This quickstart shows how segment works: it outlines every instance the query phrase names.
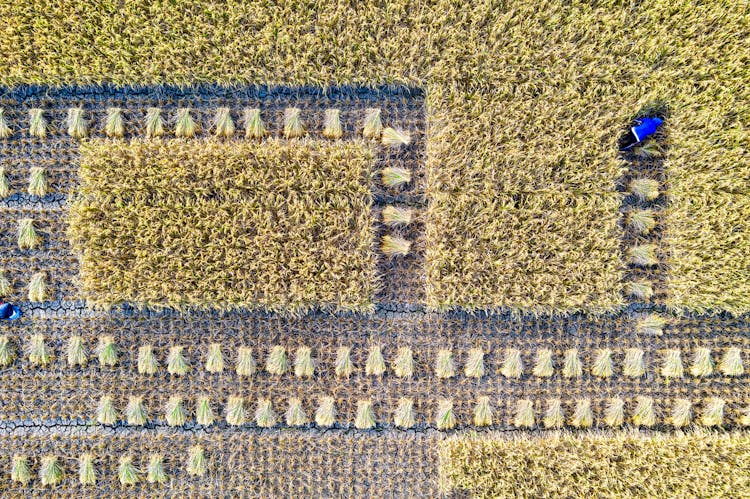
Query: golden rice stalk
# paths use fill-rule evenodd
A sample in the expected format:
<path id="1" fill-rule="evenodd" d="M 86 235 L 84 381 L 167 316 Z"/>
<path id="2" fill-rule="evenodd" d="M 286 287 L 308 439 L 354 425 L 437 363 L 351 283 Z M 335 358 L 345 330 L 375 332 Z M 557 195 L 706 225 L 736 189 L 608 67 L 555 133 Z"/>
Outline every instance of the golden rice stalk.
<path id="1" fill-rule="evenodd" d="M 188 454 L 188 458 L 186 468 L 188 475 L 201 477 L 205 475 L 208 468 L 208 464 L 203 447 L 199 445 L 190 447 Z"/>
<path id="2" fill-rule="evenodd" d="M 388 127 L 383 130 L 381 141 L 383 145 L 391 147 L 400 147 L 409 145 L 411 141 L 411 135 L 405 130 Z"/>
<path id="3" fill-rule="evenodd" d="M 412 172 L 408 169 L 397 167 L 386 167 L 381 170 L 381 178 L 383 185 L 389 188 L 399 188 L 412 181 Z"/>
<path id="4" fill-rule="evenodd" d="M 635 378 L 643 376 L 645 372 L 644 350 L 640 349 L 634 348 L 630 348 L 625 350 L 625 355 L 623 363 L 623 375 L 627 377 L 631 377 Z"/>
<path id="5" fill-rule="evenodd" d="M 683 375 L 683 366 L 681 358 L 681 351 L 677 349 L 671 349 L 664 352 L 663 363 L 661 374 L 666 378 L 681 378 Z"/>
<path id="6" fill-rule="evenodd" d="M 193 118 L 191 114 L 191 108 L 178 108 L 176 112 L 175 127 L 175 136 L 182 138 L 194 138 L 200 129 L 199 125 Z"/>
<path id="7" fill-rule="evenodd" d="M 113 336 L 101 336 L 98 343 L 96 351 L 97 351 L 98 359 L 101 366 L 115 366 L 118 360 L 118 353 Z"/>
<path id="8" fill-rule="evenodd" d="M 19 249 L 25 250 L 38 248 L 41 243 L 42 239 L 38 234 L 35 228 L 33 219 L 28 218 L 19 220 L 17 231 L 17 242 Z"/>
<path id="9" fill-rule="evenodd" d="M 7 278 L 4 270 L 0 270 L 0 297 L 4 297 L 10 295 L 13 291 L 12 285 L 9 279 Z"/>
<path id="10" fill-rule="evenodd" d="M 69 367 L 77 366 L 85 367 L 88 361 L 87 350 L 83 338 L 80 336 L 71 336 L 67 343 L 67 360 Z"/>
<path id="11" fill-rule="evenodd" d="M 167 370 L 169 374 L 179 376 L 187 374 L 190 369 L 189 363 L 183 355 L 183 346 L 172 346 L 170 349 L 167 359 Z"/>
<path id="12" fill-rule="evenodd" d="M 246 422 L 247 416 L 246 410 L 244 406 L 243 398 L 238 396 L 230 396 L 227 402 L 225 414 L 225 419 L 228 425 L 237 426 L 244 424 Z"/>
<path id="13" fill-rule="evenodd" d="M 493 424 L 493 410 L 488 396 L 479 396 L 474 412 L 474 425 L 478 427 L 489 426 Z"/>
<path id="14" fill-rule="evenodd" d="M 124 137 L 125 133 L 124 117 L 123 116 L 122 109 L 117 107 L 109 107 L 106 111 L 107 115 L 105 121 L 105 133 L 107 137 L 114 138 L 120 138 Z"/>
<path id="15" fill-rule="evenodd" d="M 610 427 L 620 427 L 624 422 L 624 401 L 620 398 L 611 398 L 604 414 L 605 424 Z"/>
<path id="16" fill-rule="evenodd" d="M 455 364 L 452 358 L 452 354 L 451 350 L 445 349 L 441 349 L 437 354 L 435 366 L 435 375 L 441 379 L 446 379 L 455 376 Z"/>
<path id="17" fill-rule="evenodd" d="M 592 426 L 593 422 L 593 415 L 590 399 L 581 399 L 576 402 L 573 414 L 570 421 L 571 426 L 578 428 L 588 428 Z"/>
<path id="18" fill-rule="evenodd" d="M 15 454 L 12 458 L 11 463 L 11 481 L 20 483 L 25 486 L 31 481 L 32 475 L 28 456 Z"/>
<path id="19" fill-rule="evenodd" d="M 500 373 L 507 378 L 521 378 L 523 371 L 523 365 L 521 353 L 518 349 L 511 349 L 506 350 L 504 361 Z"/>
<path id="20" fill-rule="evenodd" d="M 300 116 L 302 111 L 298 108 L 286 108 L 284 115 L 284 136 L 288 139 L 301 137 L 305 135 L 305 129 Z"/>
<path id="21" fill-rule="evenodd" d="M 701 424 L 708 427 L 721 426 L 723 422 L 725 406 L 726 404 L 724 399 L 713 397 L 706 401 L 701 417 Z"/>
<path id="22" fill-rule="evenodd" d="M 744 372 L 744 367 L 740 349 L 736 347 L 732 347 L 727 349 L 723 356 L 719 365 L 719 371 L 726 376 L 741 376 Z"/>
<path id="23" fill-rule="evenodd" d="M 381 110 L 378 108 L 369 108 L 365 110 L 365 116 L 363 124 L 363 137 L 369 139 L 380 139 L 383 131 L 383 127 L 381 119 Z"/>
<path id="24" fill-rule="evenodd" d="M 309 423 L 309 420 L 306 413 L 303 408 L 301 400 L 295 397 L 289 399 L 288 407 L 285 415 L 286 425 L 294 427 L 299 426 L 303 426 Z"/>
<path id="25" fill-rule="evenodd" d="M 741 410 L 740 416 L 738 422 L 740 426 L 746 427 L 750 426 L 750 405 L 748 405 Z"/>
<path id="26" fill-rule="evenodd" d="M 140 472 L 133 463 L 133 456 L 124 456 L 120 458 L 118 469 L 118 479 L 122 486 L 132 486 L 138 484 L 140 481 Z"/>
<path id="27" fill-rule="evenodd" d="M 44 116 L 44 111 L 38 108 L 34 108 L 29 110 L 30 115 L 29 130 L 29 134 L 34 137 L 45 138 L 47 133 L 47 127 L 48 123 Z"/>
<path id="28" fill-rule="evenodd" d="M 33 334 L 30 338 L 26 347 L 28 360 L 33 365 L 44 366 L 52 362 L 53 358 L 53 353 L 46 345 L 44 336 L 40 334 Z"/>
<path id="29" fill-rule="evenodd" d="M 656 222 L 653 210 L 648 209 L 634 210 L 628 214 L 628 225 L 636 234 L 648 234 L 656 226 Z"/>
<path id="30" fill-rule="evenodd" d="M 659 262 L 656 251 L 657 248 L 655 244 L 642 244 L 640 245 L 636 245 L 628 249 L 629 260 L 632 265 L 643 267 L 648 267 L 657 265 Z"/>
<path id="31" fill-rule="evenodd" d="M 11 192 L 10 184 L 7 178 L 5 168 L 0 166 L 0 199 L 5 198 L 9 196 Z"/>
<path id="32" fill-rule="evenodd" d="M 0 338 L 0 367 L 6 367 L 10 365 L 15 359 L 15 353 L 13 348 L 7 335 L 2 335 Z"/>
<path id="33" fill-rule="evenodd" d="M 315 422 L 318 427 L 330 427 L 334 425 L 336 416 L 335 404 L 334 397 L 326 396 L 320 398 L 318 407 L 315 414 Z"/>
<path id="34" fill-rule="evenodd" d="M 226 107 L 221 107 L 217 109 L 213 124 L 214 124 L 214 133 L 216 137 L 229 138 L 233 136 L 235 131 L 235 125 L 233 120 L 232 120 L 230 108 Z"/>
<path id="35" fill-rule="evenodd" d="M 114 425 L 117 421 L 119 416 L 116 409 L 115 409 L 113 400 L 111 396 L 106 395 L 101 397 L 98 403 L 96 413 L 96 420 L 99 424 L 106 425 Z"/>
<path id="36" fill-rule="evenodd" d="M 651 282 L 646 280 L 639 280 L 626 283 L 626 293 L 630 296 L 636 299 L 644 301 L 648 300 L 654 295 L 653 286 Z"/>
<path id="37" fill-rule="evenodd" d="M 532 401 L 527 399 L 522 399 L 517 401 L 515 415 L 513 425 L 519 428 L 531 428 L 536 424 L 535 419 L 535 415 Z"/>
<path id="38" fill-rule="evenodd" d="M 548 349 L 539 349 L 537 353 L 535 365 L 533 369 L 533 375 L 539 377 L 551 377 L 554 373 L 554 365 L 552 357 L 552 351 Z"/>
<path id="39" fill-rule="evenodd" d="M 385 235 L 382 239 L 381 250 L 384 254 L 390 258 L 399 257 L 404 257 L 409 254 L 411 247 L 411 242 L 400 236 Z"/>
<path id="40" fill-rule="evenodd" d="M 161 108 L 151 107 L 147 109 L 145 120 L 145 133 L 147 138 L 155 138 L 162 137 L 165 133 L 164 121 L 162 116 L 162 112 Z"/>
<path id="41" fill-rule="evenodd" d="M 381 376 L 385 373 L 386 369 L 385 361 L 381 349 L 380 345 L 372 345 L 366 362 L 365 371 L 368 376 Z"/>
<path id="42" fill-rule="evenodd" d="M 84 138 L 88 133 L 88 124 L 84 117 L 84 112 L 82 108 L 69 108 L 66 122 L 68 135 L 74 138 Z"/>
<path id="43" fill-rule="evenodd" d="M 401 227 L 409 225 L 413 219 L 413 210 L 410 208 L 398 207 L 389 205 L 382 210 L 382 219 L 384 224 L 390 227 Z"/>
<path id="44" fill-rule="evenodd" d="M 456 424 L 456 421 L 454 413 L 452 400 L 443 399 L 438 402 L 438 406 L 435 419 L 436 425 L 439 430 L 446 430 L 454 428 Z"/>
<path id="45" fill-rule="evenodd" d="M 252 348 L 243 346 L 238 348 L 237 356 L 236 369 L 235 369 L 237 376 L 244 377 L 252 376 L 256 371 L 256 363 L 252 354 Z"/>
<path id="46" fill-rule="evenodd" d="M 640 396 L 636 398 L 637 405 L 632 416 L 632 422 L 634 426 L 651 427 L 656 424 L 656 417 L 652 398 L 648 397 Z"/>
<path id="47" fill-rule="evenodd" d="M 343 134 L 343 130 L 340 117 L 340 109 L 328 109 L 325 111 L 323 136 L 330 139 L 340 139 Z"/>
<path id="48" fill-rule="evenodd" d="M 258 400 L 255 415 L 255 421 L 258 426 L 262 428 L 270 428 L 276 425 L 277 417 L 273 409 L 271 401 L 268 399 L 263 398 Z"/>
<path id="49" fill-rule="evenodd" d="M 652 201 L 658 198 L 660 185 L 658 181 L 653 179 L 640 178 L 632 180 L 629 186 L 629 190 L 640 202 Z"/>
<path id="50" fill-rule="evenodd" d="M 215 416 L 211 407 L 210 399 L 204 396 L 197 399 L 196 404 L 196 422 L 203 426 L 209 426 L 213 424 L 215 420 Z"/>
<path id="51" fill-rule="evenodd" d="M 413 404 L 413 400 L 410 398 L 402 397 L 399 401 L 396 409 L 394 412 L 394 426 L 405 429 L 413 427 L 415 423 L 415 416 Z"/>
<path id="52" fill-rule="evenodd" d="M 289 365 L 287 355 L 284 347 L 280 345 L 276 345 L 271 348 L 266 361 L 266 371 L 271 374 L 282 375 L 287 372 Z"/>
<path id="53" fill-rule="evenodd" d="M 213 373 L 219 373 L 223 372 L 224 368 L 224 364 L 223 355 L 221 349 L 221 345 L 218 343 L 211 343 L 208 347 L 205 364 L 206 371 Z"/>
<path id="54" fill-rule="evenodd" d="M 315 364 L 312 355 L 312 351 L 310 347 L 302 346 L 296 350 L 294 365 L 295 363 L 295 376 L 301 378 L 312 378 L 314 374 Z"/>
<path id="55" fill-rule="evenodd" d="M 695 350 L 690 369 L 690 375 L 698 377 L 709 376 L 713 374 L 715 367 L 711 356 L 711 352 L 710 348 L 700 347 Z"/>
<path id="56" fill-rule="evenodd" d="M 374 412 L 371 400 L 367 399 L 368 400 L 359 400 L 357 403 L 357 411 L 354 425 L 357 429 L 366 430 L 374 428 L 376 424 Z"/>
<path id="57" fill-rule="evenodd" d="M 171 396 L 169 399 L 165 407 L 165 420 L 169 426 L 183 426 L 187 420 L 187 416 L 183 404 L 182 398 L 178 396 Z"/>
<path id="58" fill-rule="evenodd" d="M 613 372 L 612 351 L 609 349 L 598 349 L 595 358 L 591 368 L 591 374 L 596 377 L 605 378 L 612 376 Z"/>
<path id="59" fill-rule="evenodd" d="M 42 485 L 47 486 L 52 485 L 50 486 L 58 485 L 62 480 L 64 476 L 64 471 L 56 456 L 47 455 L 42 457 L 39 475 Z"/>
<path id="60" fill-rule="evenodd" d="M 351 361 L 350 356 L 350 348 L 348 347 L 342 346 L 337 349 L 337 355 L 335 365 L 335 373 L 336 377 L 341 378 L 349 378 L 353 371 L 354 367 Z"/>
<path id="61" fill-rule="evenodd" d="M 137 366 L 138 373 L 141 374 L 153 375 L 157 372 L 159 367 L 158 362 L 153 352 L 153 347 L 149 345 L 140 346 L 138 351 Z"/>
<path id="62" fill-rule="evenodd" d="M 568 349 L 565 353 L 562 373 L 565 378 L 578 378 L 582 376 L 583 371 L 582 366 L 577 349 Z"/>
<path id="63" fill-rule="evenodd" d="M 640 318 L 636 323 L 636 333 L 641 334 L 659 336 L 663 333 L 663 329 L 667 322 L 666 318 L 656 314 L 650 314 Z"/>
<path id="64" fill-rule="evenodd" d="M 12 135 L 12 131 L 8 124 L 7 120 L 4 113 L 4 109 L 0 107 L 0 139 L 7 139 Z"/>
<path id="65" fill-rule="evenodd" d="M 89 453 L 85 453 L 80 456 L 78 461 L 79 463 L 79 483 L 84 486 L 89 485 L 96 485 L 96 473 L 93 461 L 93 455 Z"/>
<path id="66" fill-rule="evenodd" d="M 27 191 L 31 196 L 43 197 L 48 193 L 48 182 L 46 169 L 42 167 L 31 167 L 30 170 L 29 183 Z"/>
<path id="67" fill-rule="evenodd" d="M 394 374 L 400 378 L 407 378 L 412 376 L 414 372 L 414 363 L 412 351 L 409 347 L 400 347 L 394 360 L 393 365 Z"/>
<path id="68" fill-rule="evenodd" d="M 151 454 L 149 460 L 146 471 L 147 473 L 147 482 L 152 483 L 164 484 L 169 480 L 164 469 L 163 458 L 161 455 L 155 454 Z"/>
<path id="69" fill-rule="evenodd" d="M 682 428 L 687 426 L 690 424 L 692 417 L 692 404 L 690 400 L 686 399 L 676 399 L 673 404 L 670 419 L 672 425 L 677 428 Z"/>
<path id="70" fill-rule="evenodd" d="M 245 108 L 243 114 L 243 122 L 245 126 L 245 137 L 249 139 L 254 138 L 261 138 L 265 136 L 267 132 L 260 113 L 260 109 Z"/>
<path id="71" fill-rule="evenodd" d="M 125 417 L 128 425 L 137 426 L 144 426 L 148 421 L 148 415 L 143 402 L 143 397 L 139 396 L 130 396 L 125 411 Z"/>
<path id="72" fill-rule="evenodd" d="M 38 272 L 33 274 L 29 282 L 28 289 L 28 299 L 32 302 L 42 302 L 46 300 L 48 295 L 48 291 L 46 283 L 46 274 L 43 272 Z"/>
<path id="73" fill-rule="evenodd" d="M 485 374 L 484 357 L 484 351 L 480 348 L 473 348 L 469 350 L 464 370 L 465 376 L 471 378 L 480 378 Z"/>
<path id="74" fill-rule="evenodd" d="M 545 428 L 550 429 L 563 428 L 565 419 L 562 406 L 562 403 L 560 399 L 553 399 L 549 400 L 543 421 Z"/>

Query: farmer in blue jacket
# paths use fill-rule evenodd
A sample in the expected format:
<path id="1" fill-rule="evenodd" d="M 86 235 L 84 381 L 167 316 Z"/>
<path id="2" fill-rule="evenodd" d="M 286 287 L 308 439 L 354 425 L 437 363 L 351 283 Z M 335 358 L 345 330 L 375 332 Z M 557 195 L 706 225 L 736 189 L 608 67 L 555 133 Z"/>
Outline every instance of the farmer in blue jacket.
<path id="1" fill-rule="evenodd" d="M 631 148 L 656 132 L 658 128 L 663 122 L 662 118 L 654 117 L 644 117 L 635 121 L 635 126 L 631 127 L 630 131 L 624 140 L 621 148 L 622 152 Z"/>
<path id="2" fill-rule="evenodd" d="M 15 320 L 21 317 L 21 313 L 20 309 L 16 306 L 12 304 L 0 300 L 0 320 Z"/>

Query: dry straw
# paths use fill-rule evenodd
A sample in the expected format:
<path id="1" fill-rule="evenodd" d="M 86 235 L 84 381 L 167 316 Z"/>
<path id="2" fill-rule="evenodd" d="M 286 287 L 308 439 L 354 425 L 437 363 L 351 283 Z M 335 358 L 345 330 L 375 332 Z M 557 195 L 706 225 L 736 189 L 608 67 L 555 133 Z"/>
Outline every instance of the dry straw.
<path id="1" fill-rule="evenodd" d="M 407 347 L 400 347 L 398 350 L 392 366 L 395 375 L 400 378 L 407 378 L 412 376 L 414 372 L 414 362 L 412 350 Z"/>
<path id="2" fill-rule="evenodd" d="M 390 227 L 403 227 L 408 225 L 412 222 L 414 210 L 410 208 L 391 206 L 386 206 L 382 212 L 382 219 L 384 224 Z"/>
<path id="3" fill-rule="evenodd" d="M 139 483 L 141 479 L 140 474 L 141 472 L 137 469 L 133 463 L 133 456 L 124 456 L 120 458 L 118 469 L 118 479 L 121 485 L 126 486 L 133 486 Z"/>
<path id="4" fill-rule="evenodd" d="M 640 267 L 649 267 L 657 265 L 659 263 L 656 251 L 657 249 L 656 244 L 642 244 L 631 247 L 628 250 L 629 259 L 631 264 Z"/>
<path id="5" fill-rule="evenodd" d="M 171 396 L 164 408 L 164 416 L 166 421 L 169 426 L 183 426 L 187 420 L 187 415 L 183 405 L 183 399 L 179 396 Z"/>
<path id="6" fill-rule="evenodd" d="M 179 108 L 176 113 L 175 126 L 175 136 L 182 138 L 193 138 L 200 130 L 198 123 L 193 118 L 191 114 L 191 108 Z"/>
<path id="7" fill-rule="evenodd" d="M 535 426 L 535 415 L 532 401 L 527 399 L 517 400 L 515 416 L 513 421 L 513 425 L 519 428 L 531 428 Z"/>
<path id="8" fill-rule="evenodd" d="M 383 254 L 390 258 L 401 257 L 405 257 L 410 253 L 412 243 L 408 240 L 400 236 L 394 235 L 386 235 L 382 237 L 381 250 Z"/>
<path id="9" fill-rule="evenodd" d="M 309 423 L 309 420 L 305 411 L 299 398 L 294 397 L 289 399 L 288 406 L 285 416 L 285 420 L 287 425 L 292 427 L 303 426 Z"/>
<path id="10" fill-rule="evenodd" d="M 125 124 L 122 109 L 117 107 L 109 107 L 106 112 L 105 125 L 104 129 L 107 137 L 114 138 L 122 138 L 125 134 Z"/>
<path id="11" fill-rule="evenodd" d="M 88 362 L 88 352 L 84 341 L 81 336 L 71 336 L 67 343 L 67 364 L 72 367 L 77 366 L 85 367 Z"/>
<path id="12" fill-rule="evenodd" d="M 13 287 L 11 282 L 6 275 L 4 270 L 0 270 L 0 296 L 5 297 L 9 296 L 13 291 Z"/>
<path id="13" fill-rule="evenodd" d="M 49 185 L 48 186 L 47 172 L 45 168 L 41 167 L 31 167 L 30 170 L 29 183 L 27 191 L 31 196 L 43 197 L 47 194 Z"/>
<path id="14" fill-rule="evenodd" d="M 102 367 L 107 366 L 113 366 L 117 364 L 118 356 L 117 348 L 115 344 L 114 337 L 106 335 L 99 338 L 99 340 L 96 351 L 98 357 L 99 363 Z"/>
<path id="15" fill-rule="evenodd" d="M 632 180 L 629 186 L 630 191 L 639 201 L 646 202 L 655 200 L 659 195 L 660 184 L 657 180 L 642 178 Z"/>
<path id="16" fill-rule="evenodd" d="M 340 139 L 343 135 L 343 128 L 341 122 L 339 109 L 326 109 L 324 117 L 324 125 L 323 136 L 330 139 Z"/>
<path id="17" fill-rule="evenodd" d="M 153 351 L 153 347 L 150 345 L 144 345 L 138 348 L 137 367 L 138 373 L 141 374 L 153 375 L 158 371 L 159 365 Z"/>
<path id="18" fill-rule="evenodd" d="M 402 129 L 397 129 L 388 127 L 383 130 L 381 140 L 383 145 L 391 147 L 400 147 L 409 145 L 411 142 L 411 135 L 406 131 Z"/>
<path id="19" fill-rule="evenodd" d="M 539 349 L 537 353 L 535 365 L 533 369 L 533 375 L 539 377 L 551 377 L 554 373 L 554 364 L 552 356 L 552 351 L 548 349 Z"/>
<path id="20" fill-rule="evenodd" d="M 10 195 L 11 191 L 11 187 L 7 178 L 6 173 L 5 167 L 0 167 L 0 199 L 6 198 Z"/>
<path id="21" fill-rule="evenodd" d="M 85 453 L 80 456 L 78 461 L 79 463 L 79 471 L 78 475 L 80 484 L 84 486 L 91 485 L 95 485 L 97 480 L 97 476 L 94 465 L 94 459 L 93 455 L 89 453 Z"/>
<path id="22" fill-rule="evenodd" d="M 672 425 L 677 428 L 682 428 L 687 426 L 691 423 L 692 417 L 692 402 L 688 399 L 677 399 L 673 402 L 670 420 Z"/>
<path id="23" fill-rule="evenodd" d="M 366 430 L 374 428 L 376 424 L 372 401 L 368 399 L 366 400 L 358 400 L 357 405 L 356 416 L 354 425 L 357 429 Z"/>
<path id="24" fill-rule="evenodd" d="M 636 378 L 641 377 L 645 374 L 645 368 L 644 351 L 641 349 L 633 348 L 625 349 L 625 356 L 623 362 L 623 376 L 630 377 Z"/>
<path id="25" fill-rule="evenodd" d="M 350 356 L 351 348 L 343 346 L 337 349 L 335 367 L 335 373 L 337 378 L 349 378 L 351 375 L 354 369 Z"/>
<path id="26" fill-rule="evenodd" d="M 243 377 L 248 377 L 253 375 L 256 371 L 257 367 L 253 355 L 251 347 L 242 346 L 238 348 L 236 366 L 235 371 L 238 376 Z"/>
<path id="27" fill-rule="evenodd" d="M 381 177 L 383 185 L 389 188 L 399 188 L 411 182 L 412 178 L 412 174 L 410 170 L 400 167 L 387 167 L 381 170 Z"/>
<path id="28" fill-rule="evenodd" d="M 143 397 L 139 396 L 131 396 L 125 410 L 125 418 L 128 424 L 134 426 L 144 426 L 148 421 L 148 414 L 143 402 Z"/>
<path id="29" fill-rule="evenodd" d="M 372 345 L 366 362 L 365 371 L 368 376 L 381 376 L 385 373 L 386 369 L 385 361 L 382 352 L 380 345 Z"/>
<path id="30" fill-rule="evenodd" d="M 267 133 L 266 127 L 262 120 L 261 116 L 260 109 L 245 108 L 243 112 L 243 121 L 245 128 L 245 137 L 249 139 L 256 139 L 264 137 Z"/>
<path id="31" fill-rule="evenodd" d="M 480 396 L 477 401 L 474 411 L 474 425 L 480 427 L 493 425 L 493 410 L 488 396 Z"/>
<path id="32" fill-rule="evenodd" d="M 301 137 L 305 135 L 306 131 L 301 119 L 301 110 L 298 108 L 286 108 L 284 115 L 284 137 L 289 139 Z"/>
<path id="33" fill-rule="evenodd" d="M 219 373 L 223 372 L 224 368 L 224 364 L 223 355 L 221 349 L 221 345 L 218 343 L 213 343 L 208 346 L 205 363 L 205 367 L 206 371 L 213 373 Z"/>
<path id="34" fill-rule="evenodd" d="M 446 349 L 438 350 L 435 363 L 435 369 L 434 367 L 436 378 L 445 379 L 454 377 L 456 373 L 456 369 L 451 350 Z"/>
<path id="35" fill-rule="evenodd" d="M 213 424 L 215 420 L 214 413 L 212 409 L 210 399 L 204 396 L 198 398 L 196 402 L 196 422 L 203 426 L 209 426 Z"/>
<path id="36" fill-rule="evenodd" d="M 679 378 L 683 377 L 684 370 L 683 369 L 683 365 L 681 357 L 681 351 L 678 349 L 669 349 L 664 352 L 663 357 L 663 363 L 661 373 L 665 378 Z"/>
<path id="37" fill-rule="evenodd" d="M 266 361 L 266 371 L 271 374 L 278 375 L 283 375 L 289 370 L 289 364 L 285 348 L 280 345 L 276 345 L 271 348 Z"/>
<path id="38" fill-rule="evenodd" d="M 621 427 L 624 423 L 624 408 L 625 402 L 620 398 L 612 398 L 609 402 L 605 411 L 604 418 L 605 424 L 610 427 Z"/>
<path id="39" fill-rule="evenodd" d="M 380 139 L 382 135 L 383 129 L 381 118 L 381 110 L 378 108 L 369 108 L 365 110 L 365 115 L 363 125 L 363 137 L 369 139 Z"/>
<path id="40" fill-rule="evenodd" d="M 167 360 L 167 370 L 170 375 L 181 376 L 187 374 L 190 370 L 190 365 L 183 353 L 184 346 L 174 346 L 170 348 Z"/>
<path id="41" fill-rule="evenodd" d="M 15 359 L 15 352 L 13 347 L 7 335 L 2 335 L 0 338 L 0 367 L 6 367 L 10 365 Z"/>
<path id="42" fill-rule="evenodd" d="M 84 112 L 82 108 L 69 108 L 66 122 L 68 135 L 74 138 L 83 138 L 87 136 L 88 132 L 88 124 L 84 116 Z"/>
<path id="43" fill-rule="evenodd" d="M 464 371 L 465 376 L 472 378 L 481 378 L 485 374 L 484 357 L 484 351 L 480 348 L 471 348 L 468 353 Z"/>
<path id="44" fill-rule="evenodd" d="M 549 399 L 543 420 L 545 428 L 552 429 L 562 428 L 565 422 L 565 418 L 563 410 L 561 399 Z"/>
<path id="45" fill-rule="evenodd" d="M 186 470 L 189 476 L 194 476 L 203 477 L 206 473 L 208 469 L 208 464 L 204 449 L 201 445 L 197 445 L 190 448 L 188 452 L 188 457 L 186 465 Z"/>
<path id="46" fill-rule="evenodd" d="M 29 110 L 30 119 L 29 124 L 29 134 L 34 137 L 45 138 L 47 133 L 47 127 L 48 123 L 44 116 L 44 111 L 38 108 L 34 108 Z"/>
<path id="47" fill-rule="evenodd" d="M 637 280 L 626 283 L 625 288 L 628 295 L 636 299 L 644 301 L 650 300 L 654 293 L 652 282 L 645 280 Z"/>
<path id="48" fill-rule="evenodd" d="M 690 369 L 690 374 L 693 376 L 700 377 L 709 376 L 714 374 L 715 368 L 711 355 L 711 350 L 708 348 L 700 347 L 695 350 L 692 360 L 692 363 Z"/>
<path id="49" fill-rule="evenodd" d="M 667 322 L 667 319 L 657 314 L 649 314 L 638 319 L 636 323 L 636 332 L 639 334 L 658 336 L 663 334 L 663 329 Z"/>
<path id="50" fill-rule="evenodd" d="M 438 403 L 435 418 L 436 427 L 440 430 L 446 430 L 453 429 L 456 424 L 456 419 L 454 413 L 453 400 L 443 399 L 438 401 Z"/>
<path id="51" fill-rule="evenodd" d="M 726 350 L 719 364 L 718 369 L 720 372 L 726 376 L 740 376 L 744 374 L 744 366 L 740 349 L 736 347 L 732 347 Z"/>
<path id="52" fill-rule="evenodd" d="M 320 398 L 318 406 L 315 415 L 315 422 L 318 427 L 332 427 L 335 423 L 337 414 L 335 407 L 335 401 L 333 397 L 325 396 Z"/>
<path id="53" fill-rule="evenodd" d="M 628 223 L 631 229 L 638 234 L 645 235 L 655 228 L 656 222 L 653 210 L 646 209 L 632 211 L 628 215 Z"/>

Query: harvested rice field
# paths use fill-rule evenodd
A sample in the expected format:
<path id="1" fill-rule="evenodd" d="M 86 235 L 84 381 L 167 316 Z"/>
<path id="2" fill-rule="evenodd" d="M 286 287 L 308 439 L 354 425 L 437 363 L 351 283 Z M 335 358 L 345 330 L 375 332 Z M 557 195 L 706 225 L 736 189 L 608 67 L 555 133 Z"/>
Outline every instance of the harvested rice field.
<path id="1" fill-rule="evenodd" d="M 747 477 L 750 422 L 750 226 L 747 178 L 750 136 L 750 9 L 741 2 L 588 2 L 552 0 L 493 2 L 252 2 L 60 2 L 53 4 L 0 2 L 0 477 L 2 496 L 246 497 L 744 497 L 750 495 Z"/>

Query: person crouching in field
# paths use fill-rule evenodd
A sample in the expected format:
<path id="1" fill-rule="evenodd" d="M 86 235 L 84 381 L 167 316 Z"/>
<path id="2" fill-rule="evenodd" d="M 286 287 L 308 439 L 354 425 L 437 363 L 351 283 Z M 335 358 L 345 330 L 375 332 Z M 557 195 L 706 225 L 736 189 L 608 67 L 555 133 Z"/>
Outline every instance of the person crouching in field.
<path id="1" fill-rule="evenodd" d="M 5 302 L 0 299 L 0 320 L 15 320 L 21 317 L 21 313 L 20 308 L 10 303 Z"/>
<path id="2" fill-rule="evenodd" d="M 628 134 L 622 141 L 620 150 L 624 151 L 628 150 L 637 144 L 643 141 L 650 136 L 653 135 L 662 124 L 663 120 L 657 117 L 645 117 L 636 120 L 634 125 L 630 130 Z"/>

